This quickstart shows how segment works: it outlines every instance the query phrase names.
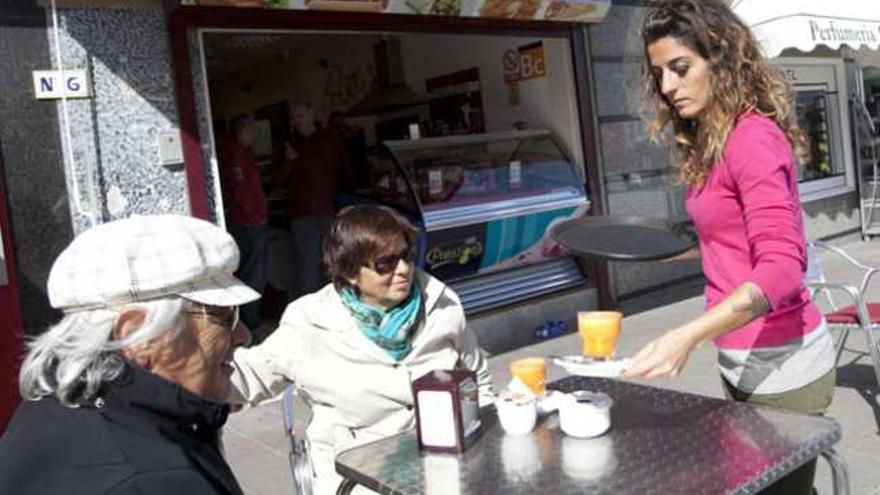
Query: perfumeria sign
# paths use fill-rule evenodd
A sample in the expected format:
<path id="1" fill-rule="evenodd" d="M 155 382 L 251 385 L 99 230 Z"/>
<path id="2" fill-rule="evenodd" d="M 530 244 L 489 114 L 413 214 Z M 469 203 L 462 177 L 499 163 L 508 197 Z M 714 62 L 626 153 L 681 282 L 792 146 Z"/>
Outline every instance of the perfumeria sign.
<path id="1" fill-rule="evenodd" d="M 850 22 L 838 20 L 834 21 L 830 20 L 822 22 L 818 20 L 812 19 L 808 22 L 813 41 L 817 43 L 829 42 L 844 43 L 857 48 L 860 44 L 876 44 L 880 38 L 880 23 L 874 23 Z"/>

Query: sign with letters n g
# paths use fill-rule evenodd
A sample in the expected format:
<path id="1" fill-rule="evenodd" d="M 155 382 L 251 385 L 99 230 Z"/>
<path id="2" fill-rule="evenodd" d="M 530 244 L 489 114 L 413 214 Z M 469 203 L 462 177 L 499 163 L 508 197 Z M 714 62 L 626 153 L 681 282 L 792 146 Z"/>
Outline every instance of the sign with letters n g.
<path id="1" fill-rule="evenodd" d="M 84 98 L 91 97 L 88 78 L 86 70 L 80 69 L 69 69 L 67 70 L 59 70 L 37 71 L 33 71 L 33 80 L 36 99 Z"/>

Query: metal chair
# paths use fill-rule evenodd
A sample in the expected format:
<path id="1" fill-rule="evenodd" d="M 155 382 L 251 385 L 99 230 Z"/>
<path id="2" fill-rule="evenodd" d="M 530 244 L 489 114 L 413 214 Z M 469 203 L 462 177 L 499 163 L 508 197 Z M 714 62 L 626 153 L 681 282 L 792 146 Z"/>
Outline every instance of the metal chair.
<path id="1" fill-rule="evenodd" d="M 861 329 L 865 337 L 873 363 L 875 378 L 880 386 L 880 351 L 873 330 L 880 330 L 880 303 L 870 303 L 866 301 L 866 291 L 874 274 L 880 271 L 880 267 L 874 267 L 863 264 L 840 248 L 820 241 L 809 241 L 807 245 L 808 251 L 808 268 L 805 282 L 814 299 L 821 294 L 825 297 L 832 310 L 824 315 L 829 328 L 841 329 L 841 334 L 836 344 L 836 364 L 839 360 L 851 329 Z M 828 280 L 819 260 L 820 251 L 830 253 L 842 259 L 863 274 L 859 286 L 850 284 L 833 282 Z M 845 295 L 851 304 L 843 306 L 839 305 L 833 296 L 832 292 L 839 292 Z"/>
<path id="2" fill-rule="evenodd" d="M 294 407 L 296 392 L 295 385 L 290 385 L 283 394 L 281 403 L 285 433 L 290 443 L 289 462 L 293 479 L 299 495 L 313 495 L 312 472 L 308 450 L 304 440 L 296 436 Z M 337 494 L 349 494 L 358 484 L 350 479 L 343 479 L 337 489 Z"/>
<path id="3" fill-rule="evenodd" d="M 291 471 L 297 490 L 300 495 L 313 495 L 312 479 L 312 475 L 307 447 L 303 439 L 299 438 L 295 433 L 294 412 L 294 401 L 296 394 L 296 388 L 292 385 L 285 390 L 282 399 L 282 408 L 285 433 L 290 443 L 289 461 Z"/>

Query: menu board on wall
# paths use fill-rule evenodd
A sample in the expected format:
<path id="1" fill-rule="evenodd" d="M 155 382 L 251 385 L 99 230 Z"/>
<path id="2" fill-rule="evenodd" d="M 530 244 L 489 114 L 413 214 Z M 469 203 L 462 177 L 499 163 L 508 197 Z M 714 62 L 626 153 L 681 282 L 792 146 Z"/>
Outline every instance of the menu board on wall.
<path id="1" fill-rule="evenodd" d="M 219 6 L 249 8 L 268 8 L 292 10 L 321 10 L 396 14 L 496 18 L 526 20 L 540 20 L 591 23 L 602 21 L 611 5 L 611 0 L 180 0 L 183 6 Z"/>

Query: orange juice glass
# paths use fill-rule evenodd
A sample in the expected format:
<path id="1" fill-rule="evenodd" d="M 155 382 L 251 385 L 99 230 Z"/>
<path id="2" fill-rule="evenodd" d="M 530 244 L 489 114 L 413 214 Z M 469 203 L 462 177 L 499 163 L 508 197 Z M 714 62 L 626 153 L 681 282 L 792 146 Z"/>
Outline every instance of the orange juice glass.
<path id="1" fill-rule="evenodd" d="M 509 364 L 511 374 L 516 377 L 521 381 L 534 393 L 539 396 L 544 394 L 546 390 L 546 363 L 544 358 L 525 358 L 513 361 Z"/>
<path id="2" fill-rule="evenodd" d="M 613 358 L 620 333 L 621 327 L 622 313 L 615 311 L 587 311 L 578 313 L 578 330 L 582 343 L 582 351 L 585 356 L 600 359 L 608 359 Z"/>

